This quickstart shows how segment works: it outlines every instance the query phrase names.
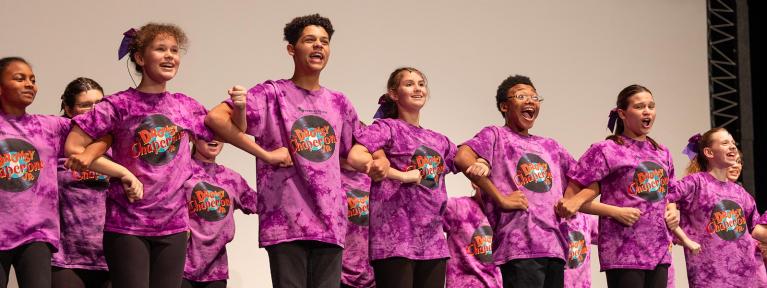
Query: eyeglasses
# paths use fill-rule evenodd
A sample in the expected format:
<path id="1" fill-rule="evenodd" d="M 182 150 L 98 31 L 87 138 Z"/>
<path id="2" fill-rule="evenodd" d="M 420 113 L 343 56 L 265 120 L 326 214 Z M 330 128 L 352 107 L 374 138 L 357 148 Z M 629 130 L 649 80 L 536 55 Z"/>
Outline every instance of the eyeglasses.
<path id="1" fill-rule="evenodd" d="M 544 98 L 540 95 L 533 95 L 519 94 L 512 96 L 506 98 L 509 99 L 515 99 L 519 101 L 525 101 L 528 99 L 530 99 L 535 102 L 543 102 Z"/>
<path id="2" fill-rule="evenodd" d="M 97 104 L 101 102 L 103 100 L 97 100 L 99 101 L 91 102 L 76 103 L 74 106 L 81 109 L 91 109 Z"/>

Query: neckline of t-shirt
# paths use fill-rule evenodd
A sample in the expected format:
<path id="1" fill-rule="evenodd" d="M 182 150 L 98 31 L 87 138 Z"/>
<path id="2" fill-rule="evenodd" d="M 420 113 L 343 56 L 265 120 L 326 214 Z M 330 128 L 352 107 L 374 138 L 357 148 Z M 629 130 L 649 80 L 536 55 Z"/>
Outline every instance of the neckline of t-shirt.
<path id="1" fill-rule="evenodd" d="M 153 93 L 143 92 L 132 87 L 128 88 L 131 92 L 145 96 L 155 97 L 156 96 L 163 96 L 169 94 L 170 94 L 167 90 L 163 92 L 157 93 Z"/>
<path id="2" fill-rule="evenodd" d="M 525 135 L 513 130 L 512 128 L 507 125 L 503 125 L 502 127 L 509 132 L 518 137 L 526 139 L 536 139 L 539 137 L 535 135 L 528 132 L 528 133 L 529 134 Z"/>
<path id="3" fill-rule="evenodd" d="M 292 80 L 288 79 L 283 79 L 283 81 L 288 82 L 293 88 L 301 91 L 312 96 L 318 96 L 322 94 L 323 94 L 326 89 L 324 86 L 320 85 L 320 89 L 314 91 L 306 89 L 295 84 Z"/>
<path id="4" fill-rule="evenodd" d="M 4 119 L 18 121 L 26 119 L 30 116 L 31 116 L 31 114 L 26 112 L 21 115 L 16 116 L 12 115 L 9 115 L 3 112 L 0 112 L 0 114 Z"/>
<path id="5" fill-rule="evenodd" d="M 710 181 L 712 181 L 720 185 L 727 185 L 731 183 L 735 184 L 734 183 L 728 179 L 724 181 L 718 179 L 712 175 L 707 171 L 701 171 L 701 173 L 703 173 L 705 178 L 706 178 Z"/>

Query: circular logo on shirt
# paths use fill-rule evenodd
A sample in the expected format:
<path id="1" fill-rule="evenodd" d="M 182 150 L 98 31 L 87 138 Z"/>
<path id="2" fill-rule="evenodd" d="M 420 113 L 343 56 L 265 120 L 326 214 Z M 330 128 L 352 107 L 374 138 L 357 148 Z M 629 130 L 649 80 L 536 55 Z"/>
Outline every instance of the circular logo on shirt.
<path id="1" fill-rule="evenodd" d="M 291 145 L 291 150 L 306 159 L 315 162 L 322 162 L 328 159 L 333 155 L 337 141 L 333 127 L 324 119 L 320 117 L 312 115 L 307 115 L 296 120 L 292 126 L 290 139 Z"/>
<path id="2" fill-rule="evenodd" d="M 579 231 L 571 231 L 568 235 L 568 250 L 567 267 L 570 269 L 574 269 L 580 267 L 584 263 L 589 252 L 588 243 L 586 243 L 584 235 Z"/>
<path id="3" fill-rule="evenodd" d="M 735 202 L 730 200 L 722 200 L 714 206 L 709 222 L 706 228 L 707 232 L 711 234 L 716 233 L 722 240 L 732 241 L 738 239 L 746 232 L 747 226 L 746 219 L 742 207 Z"/>
<path id="4" fill-rule="evenodd" d="M 71 175 L 71 176 L 74 181 L 72 185 L 77 188 L 91 189 L 92 190 L 101 191 L 105 190 L 109 187 L 110 183 L 110 177 L 99 173 L 88 170 L 80 172 L 72 170 L 67 170 Z"/>
<path id="5" fill-rule="evenodd" d="M 516 172 L 516 179 L 517 185 L 521 185 L 531 191 L 540 193 L 549 192 L 553 183 L 553 179 L 549 164 L 538 155 L 530 153 L 527 153 L 521 157 L 518 162 Z"/>
<path id="6" fill-rule="evenodd" d="M 669 179 L 665 169 L 655 162 L 646 161 L 639 164 L 635 170 L 633 180 L 629 187 L 628 195 L 637 196 L 651 202 L 656 202 L 664 199 L 668 191 L 668 185 Z"/>
<path id="7" fill-rule="evenodd" d="M 177 154 L 180 147 L 180 141 L 184 134 L 182 130 L 169 119 L 162 115 L 157 114 L 146 117 L 135 130 L 135 138 L 130 151 L 132 157 L 139 158 L 152 165 L 163 165 L 174 159 Z"/>
<path id="8" fill-rule="evenodd" d="M 201 181 L 194 186 L 188 205 L 190 213 L 196 214 L 199 217 L 208 221 L 219 221 L 225 218 L 229 213 L 232 204 L 228 193 L 223 189 L 219 187 L 203 181 Z"/>
<path id="9" fill-rule="evenodd" d="M 492 248 L 492 243 L 493 233 L 491 227 L 487 225 L 485 225 L 477 228 L 472 235 L 471 242 L 466 248 L 466 253 L 475 257 L 479 261 L 483 263 L 493 263 Z"/>
<path id="10" fill-rule="evenodd" d="M 420 184 L 428 188 L 433 189 L 437 188 L 439 185 L 441 176 L 445 171 L 445 164 L 441 155 L 432 149 L 422 145 L 417 148 L 411 158 L 411 163 L 409 167 L 404 170 L 418 169 L 420 171 L 421 179 Z"/>
<path id="11" fill-rule="evenodd" d="M 21 192 L 35 185 L 44 166 L 44 164 L 41 160 L 36 148 L 29 143 L 20 139 L 11 138 L 0 140 L 0 190 L 11 192 Z"/>
<path id="12" fill-rule="evenodd" d="M 348 217 L 349 221 L 357 225 L 362 226 L 369 226 L 369 192 L 356 189 L 353 189 L 346 192 L 347 196 Z"/>

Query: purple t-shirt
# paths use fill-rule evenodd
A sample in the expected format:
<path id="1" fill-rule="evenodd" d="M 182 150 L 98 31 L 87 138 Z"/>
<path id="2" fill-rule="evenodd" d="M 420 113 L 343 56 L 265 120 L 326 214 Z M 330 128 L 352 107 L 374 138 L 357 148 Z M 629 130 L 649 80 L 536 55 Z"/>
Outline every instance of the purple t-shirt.
<path id="1" fill-rule="evenodd" d="M 667 148 L 661 145 L 656 151 L 650 141 L 637 141 L 623 137 L 624 145 L 620 145 L 612 140 L 606 140 L 593 144 L 580 159 L 577 166 L 569 175 L 572 180 L 583 186 L 599 181 L 602 203 L 622 207 L 631 207 L 639 209 L 643 214 L 632 227 L 627 227 L 612 218 L 600 217 L 599 234 L 599 257 L 602 271 L 609 269 L 636 269 L 653 270 L 658 264 L 671 264 L 671 236 L 664 219 L 669 183 L 674 177 L 673 161 Z"/>
<path id="2" fill-rule="evenodd" d="M 351 147 L 354 131 L 359 125 L 357 114 L 350 102 L 343 94 L 323 87 L 316 91 L 309 91 L 299 87 L 289 80 L 265 81 L 253 87 L 247 93 L 246 117 L 248 126 L 246 133 L 255 137 L 255 141 L 263 148 L 269 151 L 286 146 L 292 155 L 293 166 L 285 168 L 271 165 L 260 159 L 256 159 L 259 214 L 259 243 L 261 247 L 299 240 L 311 240 L 344 246 L 346 221 L 345 194 L 342 188 L 339 157 L 346 157 Z M 231 100 L 226 100 L 226 104 L 232 105 Z"/>
<path id="3" fill-rule="evenodd" d="M 448 245 L 451 255 L 446 268 L 446 286 L 453 288 L 469 288 L 482 287 L 491 288 L 502 287 L 500 270 L 493 263 L 492 239 L 493 233 L 488 221 L 478 203 L 471 197 L 448 198 L 446 212 L 443 217 L 444 221 L 444 229 L 447 234 Z"/>
<path id="4" fill-rule="evenodd" d="M 496 265 L 501 265 L 511 260 L 549 257 L 565 259 L 565 238 L 559 228 L 560 221 L 556 215 L 553 207 L 562 196 L 567 182 L 566 174 L 575 164 L 573 157 L 558 143 L 553 139 L 532 135 L 526 136 L 513 132 L 508 126 L 490 126 L 484 128 L 471 139 L 464 143 L 482 158 L 486 159 L 492 168 L 489 178 L 502 194 L 507 195 L 515 191 L 522 191 L 529 203 L 528 211 L 516 210 L 509 212 L 504 211 L 491 199 L 485 199 L 484 208 L 494 232 L 493 252 Z"/>
<path id="5" fill-rule="evenodd" d="M 591 270 L 590 263 L 591 245 L 596 245 L 598 234 L 598 217 L 582 213 L 577 213 L 575 217 L 561 221 L 560 229 L 565 236 L 568 244 L 566 254 L 567 256 L 564 275 L 564 288 L 591 288 Z"/>
<path id="6" fill-rule="evenodd" d="M 25 114 L 21 116 L 10 116 L 0 112 L 0 251 L 9 250 L 33 242 L 45 242 L 50 244 L 55 252 L 59 247 L 58 186 L 56 176 L 56 167 L 58 158 L 63 149 L 63 144 L 68 134 L 70 126 L 68 119 L 61 117 Z"/>
<path id="7" fill-rule="evenodd" d="M 342 275 L 341 282 L 346 285 L 357 288 L 366 288 L 375 286 L 374 275 L 370 262 L 368 250 L 369 216 L 369 199 L 371 182 L 369 177 L 362 173 L 349 171 L 342 169 L 341 174 L 342 185 L 346 194 L 348 213 L 347 211 L 348 223 L 342 265 Z"/>
<path id="8" fill-rule="evenodd" d="M 761 259 L 757 243 L 750 235 L 759 217 L 754 199 L 739 185 L 730 181 L 719 181 L 706 171 L 689 175 L 674 183 L 671 188 L 672 196 L 680 209 L 681 217 L 680 225 L 690 239 L 702 245 L 700 254 L 694 255 L 685 248 L 685 255 L 690 287 L 767 287 L 767 272 Z"/>
<path id="9" fill-rule="evenodd" d="M 110 177 L 91 171 L 79 172 L 63 167 L 68 158 L 60 158 L 58 161 L 59 209 L 61 224 L 61 250 L 53 255 L 51 264 L 56 267 L 64 268 L 107 271 L 107 264 L 104 257 L 102 242 L 106 210 L 106 194 L 110 186 Z"/>
<path id="10" fill-rule="evenodd" d="M 187 218 L 185 194 L 180 188 L 191 174 L 191 160 L 189 144 L 189 133 L 206 140 L 212 140 L 212 135 L 203 124 L 206 113 L 205 108 L 193 99 L 183 94 L 166 92 L 154 94 L 146 93 L 131 88 L 107 97 L 92 110 L 84 114 L 74 117 L 73 122 L 92 138 L 96 139 L 108 134 L 113 135 L 112 155 L 115 162 L 125 167 L 135 175 L 144 185 L 143 199 L 130 203 L 124 193 L 122 185 L 110 185 L 106 204 L 107 210 L 104 231 L 141 236 L 162 236 L 187 231 Z"/>
<path id="11" fill-rule="evenodd" d="M 200 282 L 207 282 L 228 279 L 228 266 L 226 244 L 233 240 L 235 232 L 235 224 L 232 212 L 237 208 L 247 214 L 256 213 L 256 193 L 239 174 L 221 165 L 194 160 L 191 162 L 192 176 L 184 184 L 182 189 L 186 192 L 190 235 L 188 241 L 185 265 L 183 275 L 185 279 Z"/>
<path id="12" fill-rule="evenodd" d="M 392 257 L 402 257 L 414 260 L 424 260 L 448 258 L 449 253 L 442 226 L 442 216 L 444 212 L 447 198 L 444 181 L 444 174 L 455 171 L 453 160 L 457 150 L 454 144 L 445 136 L 431 130 L 415 126 L 398 119 L 378 119 L 371 125 L 355 132 L 355 140 L 370 151 L 383 149 L 393 168 L 403 171 L 419 169 L 423 178 L 419 183 L 404 184 L 398 181 L 389 179 L 373 183 L 370 198 L 370 252 L 372 261 Z"/>

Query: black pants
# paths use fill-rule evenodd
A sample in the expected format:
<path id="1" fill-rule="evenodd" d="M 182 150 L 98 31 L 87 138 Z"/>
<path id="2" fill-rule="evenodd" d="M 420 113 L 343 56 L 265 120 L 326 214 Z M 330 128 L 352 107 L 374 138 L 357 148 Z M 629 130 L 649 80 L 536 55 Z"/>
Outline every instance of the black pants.
<path id="1" fill-rule="evenodd" d="M 294 241 L 272 245 L 265 248 L 268 254 L 273 287 L 297 287 L 301 288 L 306 287 L 315 288 L 338 288 L 340 285 L 341 275 L 342 255 L 343 249 L 338 246 L 326 243 L 315 241 Z"/>
<path id="2" fill-rule="evenodd" d="M 75 269 L 52 267 L 52 272 L 53 288 L 106 288 L 111 287 L 109 284 L 109 272 L 96 270 Z"/>
<path id="3" fill-rule="evenodd" d="M 10 250 L 4 250 L 0 251 L 0 288 L 7 288 L 11 266 L 15 268 L 16 277 L 20 288 L 47 288 L 51 287 L 51 248 L 46 242 L 34 242 L 25 244 Z"/>
<path id="4" fill-rule="evenodd" d="M 226 288 L 227 286 L 227 281 L 225 280 L 221 280 L 206 282 L 198 282 L 185 279 L 183 279 L 182 282 L 181 288 Z"/>
<path id="5" fill-rule="evenodd" d="M 420 287 L 427 288 L 441 288 L 445 286 L 446 263 L 447 259 L 421 260 L 413 260 L 401 257 L 393 257 L 380 260 L 376 260 L 371 263 L 374 271 L 376 286 L 378 288 L 389 288 L 387 287 L 398 288 Z"/>
<path id="6" fill-rule="evenodd" d="M 608 287 L 635 288 L 665 288 L 667 285 L 669 264 L 662 264 L 657 266 L 652 270 L 628 269 L 612 269 L 606 270 L 606 272 Z M 747 286 L 747 282 L 742 284 Z"/>
<path id="7" fill-rule="evenodd" d="M 104 252 L 108 267 L 113 288 L 157 288 L 180 287 L 184 266 L 187 241 L 187 232 L 182 232 L 165 236 L 151 237 L 135 236 L 116 233 L 104 232 Z"/>
<path id="8" fill-rule="evenodd" d="M 504 288 L 529 288 L 562 288 L 564 285 L 564 268 L 565 264 L 564 260 L 556 258 L 550 258 L 545 258 L 517 259 L 507 262 L 500 266 Z"/>

